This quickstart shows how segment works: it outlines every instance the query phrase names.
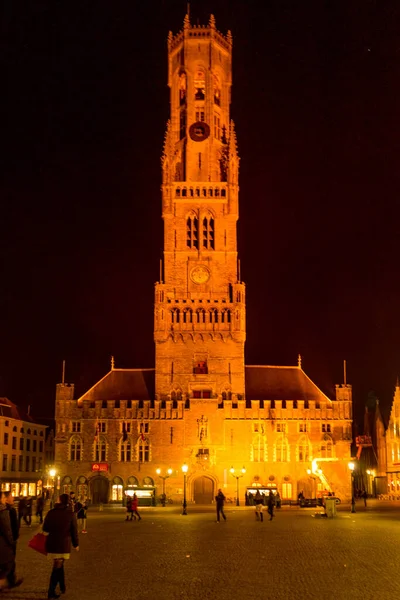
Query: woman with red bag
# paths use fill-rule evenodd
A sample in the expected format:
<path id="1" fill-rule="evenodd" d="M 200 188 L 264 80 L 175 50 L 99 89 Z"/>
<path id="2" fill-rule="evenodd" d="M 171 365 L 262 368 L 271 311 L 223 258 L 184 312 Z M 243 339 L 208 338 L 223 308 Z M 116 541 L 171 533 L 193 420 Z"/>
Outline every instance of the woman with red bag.
<path id="1" fill-rule="evenodd" d="M 70 558 L 71 544 L 78 551 L 79 545 L 76 514 L 69 509 L 69 505 L 70 499 L 68 494 L 62 494 L 54 508 L 49 511 L 44 521 L 43 527 L 43 531 L 48 534 L 46 542 L 46 548 L 48 555 L 53 561 L 53 567 L 50 579 L 48 594 L 49 599 L 59 598 L 60 596 L 56 591 L 58 583 L 61 594 L 66 592 L 64 568 L 64 561 Z"/>

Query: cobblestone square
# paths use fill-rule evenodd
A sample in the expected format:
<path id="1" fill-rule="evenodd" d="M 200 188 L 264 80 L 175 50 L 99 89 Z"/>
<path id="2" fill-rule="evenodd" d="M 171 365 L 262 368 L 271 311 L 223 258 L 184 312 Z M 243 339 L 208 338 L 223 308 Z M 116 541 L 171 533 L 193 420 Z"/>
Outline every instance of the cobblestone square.
<path id="1" fill-rule="evenodd" d="M 272 522 L 257 522 L 252 507 L 226 507 L 227 522 L 216 523 L 212 509 L 189 506 L 187 516 L 180 515 L 178 506 L 142 509 L 142 522 L 126 522 L 123 509 L 109 509 L 99 513 L 96 508 L 89 511 L 87 534 L 80 536 L 80 552 L 74 552 L 66 565 L 67 591 L 66 600 L 154 599 L 169 600 L 240 599 L 302 600 L 309 598 L 343 600 L 392 600 L 400 597 L 399 564 L 400 506 L 371 503 L 367 510 L 357 507 L 357 514 L 351 514 L 348 507 L 342 507 L 335 519 L 315 518 L 315 509 L 282 508 Z M 27 541 L 40 527 L 34 524 L 32 528 L 22 527 L 18 550 L 18 573 L 25 578 L 21 588 L 2 594 L 11 600 L 36 600 L 47 597 L 47 586 L 51 565 L 48 559 L 27 548 Z"/>

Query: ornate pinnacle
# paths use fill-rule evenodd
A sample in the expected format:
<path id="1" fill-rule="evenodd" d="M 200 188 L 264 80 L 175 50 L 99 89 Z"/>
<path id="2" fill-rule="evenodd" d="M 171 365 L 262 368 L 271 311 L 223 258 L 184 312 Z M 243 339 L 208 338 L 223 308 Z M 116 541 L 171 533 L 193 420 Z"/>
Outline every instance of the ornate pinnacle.
<path id="1" fill-rule="evenodd" d="M 190 19 L 188 14 L 186 14 L 184 20 L 184 29 L 189 29 L 190 27 Z"/>
<path id="2" fill-rule="evenodd" d="M 209 26 L 211 29 L 215 29 L 216 27 L 216 23 L 214 15 L 211 14 L 210 17 L 209 22 Z"/>

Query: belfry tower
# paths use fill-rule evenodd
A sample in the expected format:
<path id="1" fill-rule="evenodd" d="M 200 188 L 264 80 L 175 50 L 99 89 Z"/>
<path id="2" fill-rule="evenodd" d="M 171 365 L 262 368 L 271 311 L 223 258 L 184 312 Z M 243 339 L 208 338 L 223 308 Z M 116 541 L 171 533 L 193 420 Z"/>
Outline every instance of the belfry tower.
<path id="1" fill-rule="evenodd" d="M 156 349 L 156 400 L 184 400 L 210 398 L 244 400 L 245 286 L 240 280 L 236 229 L 238 218 L 238 172 L 239 162 L 234 125 L 230 118 L 232 51 L 232 38 L 230 32 L 225 36 L 217 31 L 214 16 L 210 17 L 208 26 L 192 26 L 186 14 L 183 31 L 174 36 L 170 33 L 168 39 L 168 83 L 170 90 L 170 119 L 167 126 L 162 162 L 162 215 L 164 222 L 164 258 L 159 280 L 155 288 L 154 334 Z"/>

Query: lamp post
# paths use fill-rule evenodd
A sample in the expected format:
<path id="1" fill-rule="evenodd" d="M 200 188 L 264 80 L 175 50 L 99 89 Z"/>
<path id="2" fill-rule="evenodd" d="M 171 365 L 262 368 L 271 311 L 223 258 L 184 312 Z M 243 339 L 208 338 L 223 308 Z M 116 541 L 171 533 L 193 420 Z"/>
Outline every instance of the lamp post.
<path id="1" fill-rule="evenodd" d="M 188 465 L 185 463 L 181 466 L 184 477 L 184 493 L 183 506 L 182 515 L 187 515 L 187 509 L 186 490 L 186 480 L 188 468 Z"/>
<path id="2" fill-rule="evenodd" d="M 167 471 L 167 475 L 161 475 L 161 469 L 157 467 L 156 471 L 157 475 L 161 478 L 163 482 L 162 489 L 162 506 L 165 507 L 166 500 L 165 487 L 165 480 L 169 478 L 170 477 L 172 473 L 172 469 L 170 467 Z"/>
<path id="3" fill-rule="evenodd" d="M 239 498 L 239 479 L 244 476 L 244 475 L 246 472 L 246 470 L 244 466 L 243 467 L 241 470 L 241 474 L 237 475 L 235 474 L 235 470 L 232 465 L 230 471 L 231 475 L 236 478 L 237 484 L 237 489 L 236 506 L 238 506 L 240 505 Z"/>
<path id="4" fill-rule="evenodd" d="M 49 474 L 53 481 L 52 482 L 53 485 L 52 502 L 53 507 L 55 503 L 56 488 L 55 487 L 56 476 L 57 472 L 55 468 L 51 468 L 49 471 Z"/>
<path id="5" fill-rule="evenodd" d="M 354 473 L 355 465 L 353 462 L 349 462 L 348 465 L 349 468 L 351 473 L 351 513 L 355 513 L 356 512 L 355 507 L 354 486 Z"/>

